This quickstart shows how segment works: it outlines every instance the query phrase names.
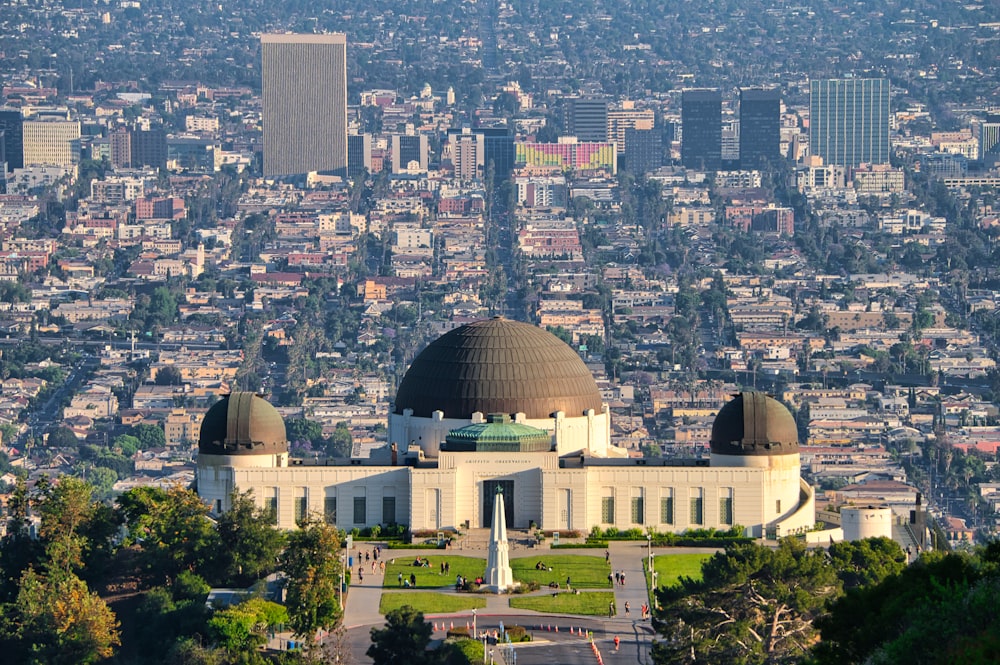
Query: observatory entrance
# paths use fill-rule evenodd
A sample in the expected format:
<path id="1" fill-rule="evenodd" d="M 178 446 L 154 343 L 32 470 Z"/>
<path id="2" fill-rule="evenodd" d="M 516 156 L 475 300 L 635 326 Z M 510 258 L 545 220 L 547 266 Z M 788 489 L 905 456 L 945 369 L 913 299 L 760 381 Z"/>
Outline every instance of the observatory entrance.
<path id="1" fill-rule="evenodd" d="M 497 494 L 497 486 L 501 488 L 504 504 L 506 528 L 513 528 L 514 520 L 514 480 L 485 480 L 482 485 L 483 506 L 481 528 L 491 528 L 494 505 Z"/>

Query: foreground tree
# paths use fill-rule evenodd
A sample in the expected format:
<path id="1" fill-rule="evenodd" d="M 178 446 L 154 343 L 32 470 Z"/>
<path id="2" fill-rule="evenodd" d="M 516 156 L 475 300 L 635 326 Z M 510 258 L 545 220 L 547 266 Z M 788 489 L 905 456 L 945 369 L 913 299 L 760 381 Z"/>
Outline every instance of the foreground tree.
<path id="1" fill-rule="evenodd" d="M 881 665 L 905 662 L 929 665 L 949 665 L 953 663 L 968 665 L 995 663 L 1000 655 L 1000 543 L 995 542 L 976 554 L 955 553 L 951 554 L 929 553 L 897 575 L 889 576 L 877 584 L 850 590 L 830 607 L 830 615 L 817 622 L 823 640 L 814 649 L 813 665 L 846 665 L 866 663 Z"/>
<path id="2" fill-rule="evenodd" d="M 206 564 L 218 552 L 218 537 L 208 518 L 209 508 L 194 491 L 175 486 L 167 490 L 147 487 L 133 489 L 118 498 L 119 510 L 128 529 L 131 540 L 141 546 L 147 569 L 172 578 L 185 569 L 202 570 Z"/>
<path id="3" fill-rule="evenodd" d="M 312 645 L 317 631 L 332 629 L 341 617 L 338 595 L 341 571 L 340 544 L 337 530 L 331 526 L 309 517 L 299 528 L 288 535 L 286 547 L 281 559 L 281 567 L 288 577 L 286 604 L 289 616 L 289 623 L 296 635 Z"/>
<path id="4" fill-rule="evenodd" d="M 427 652 L 432 632 L 432 626 L 424 620 L 424 614 L 407 605 L 386 613 L 386 628 L 372 628 L 370 632 L 372 643 L 366 653 L 373 660 L 375 665 L 391 665 L 397 663 L 409 663 L 413 665 L 427 665 L 434 661 Z"/>
<path id="5" fill-rule="evenodd" d="M 76 665 L 93 663 L 111 656 L 115 646 L 121 645 L 117 618 L 105 602 L 87 588 L 86 584 L 76 576 L 54 568 L 43 574 L 29 568 L 22 576 L 20 592 L 14 604 L 5 609 L 4 656 L 5 662 L 32 663 L 55 665 Z"/>
<path id="6" fill-rule="evenodd" d="M 235 493 L 231 496 L 231 508 L 219 517 L 216 527 L 221 546 L 218 553 L 217 562 L 222 580 L 227 584 L 248 585 L 276 570 L 284 539 L 282 534 L 268 521 L 266 512 L 254 503 L 251 492 L 241 494 Z"/>
<path id="7" fill-rule="evenodd" d="M 818 638 L 812 621 L 823 611 L 826 601 L 840 593 L 841 584 L 824 550 L 807 550 L 801 542 L 787 537 L 775 550 L 750 543 L 735 543 L 705 562 L 701 582 L 683 578 L 679 586 L 657 590 L 657 595 L 661 608 L 654 624 L 662 638 L 653 645 L 653 661 L 659 665 L 699 662 L 722 662 L 738 665 L 796 663 Z"/>

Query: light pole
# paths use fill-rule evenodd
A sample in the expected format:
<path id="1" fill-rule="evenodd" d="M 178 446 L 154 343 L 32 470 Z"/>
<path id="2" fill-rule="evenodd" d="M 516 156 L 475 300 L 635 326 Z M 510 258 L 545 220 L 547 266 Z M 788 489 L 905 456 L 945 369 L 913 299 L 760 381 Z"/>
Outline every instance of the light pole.
<path id="1" fill-rule="evenodd" d="M 651 575 L 653 568 L 653 557 L 651 547 L 651 541 L 652 537 L 651 534 L 647 534 L 648 556 L 648 567 Z"/>
<path id="2" fill-rule="evenodd" d="M 339 593 L 339 602 L 341 611 L 343 611 L 344 607 L 343 597 L 345 581 L 345 576 L 346 554 L 342 554 L 341 557 L 340 580 Z"/>
<path id="3" fill-rule="evenodd" d="M 473 622 L 473 638 L 478 640 L 477 621 L 477 612 L 476 608 L 472 608 Z"/>

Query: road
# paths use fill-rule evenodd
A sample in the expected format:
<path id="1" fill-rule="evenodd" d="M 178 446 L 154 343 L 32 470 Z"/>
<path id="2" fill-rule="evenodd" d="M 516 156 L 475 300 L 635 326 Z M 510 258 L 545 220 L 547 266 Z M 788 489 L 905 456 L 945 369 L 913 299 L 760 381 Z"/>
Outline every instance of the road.
<path id="1" fill-rule="evenodd" d="M 512 665 L 543 665 L 596 664 L 597 660 L 585 631 L 590 631 L 605 664 L 650 664 L 649 655 L 652 633 L 649 622 L 579 618 L 547 617 L 536 615 L 506 615 L 479 618 L 479 630 L 496 630 L 501 620 L 506 625 L 522 625 L 528 627 L 533 637 L 533 641 L 513 645 L 514 659 L 509 658 L 503 645 L 492 643 L 487 646 L 487 658 L 492 650 L 494 662 Z M 365 653 L 370 643 L 370 626 L 348 629 L 346 641 L 350 649 L 350 662 L 359 665 L 372 663 Z M 433 636 L 435 640 L 444 639 L 445 632 L 437 629 Z M 615 651 L 613 641 L 615 634 L 620 638 L 619 650 Z M 582 627 L 583 635 L 577 633 Z"/>

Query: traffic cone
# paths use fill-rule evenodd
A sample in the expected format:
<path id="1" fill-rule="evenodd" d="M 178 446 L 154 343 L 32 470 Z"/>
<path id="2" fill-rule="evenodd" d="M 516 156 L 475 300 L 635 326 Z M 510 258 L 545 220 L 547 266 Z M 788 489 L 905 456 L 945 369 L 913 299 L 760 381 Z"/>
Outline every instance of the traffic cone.
<path id="1" fill-rule="evenodd" d="M 450 627 L 453 631 L 454 629 L 454 622 L 452 621 L 450 625 Z"/>
<path id="2" fill-rule="evenodd" d="M 559 632 L 559 628 L 557 624 L 555 627 L 555 632 L 557 633 Z"/>

